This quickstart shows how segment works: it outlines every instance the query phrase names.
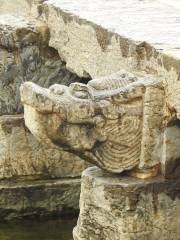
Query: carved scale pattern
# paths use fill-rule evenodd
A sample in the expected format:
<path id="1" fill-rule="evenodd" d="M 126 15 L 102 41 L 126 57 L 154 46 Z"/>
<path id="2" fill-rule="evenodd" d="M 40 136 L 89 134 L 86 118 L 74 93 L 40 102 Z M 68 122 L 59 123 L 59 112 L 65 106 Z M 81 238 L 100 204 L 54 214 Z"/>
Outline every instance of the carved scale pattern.
<path id="1" fill-rule="evenodd" d="M 120 88 L 125 87 L 134 82 L 138 79 L 131 74 L 127 74 L 120 72 L 118 73 L 113 74 L 110 76 L 104 77 L 97 79 L 92 80 L 87 84 L 90 86 L 91 86 L 97 90 L 112 90 Z"/>
<path id="2" fill-rule="evenodd" d="M 140 157 L 141 144 L 142 132 L 142 121 L 139 117 L 127 116 L 121 119 L 121 123 L 117 120 L 108 121 L 108 125 L 105 127 L 105 131 L 108 132 L 108 137 L 107 141 L 94 151 L 95 155 L 98 160 L 100 167 L 101 167 L 113 172 L 119 172 L 123 169 L 129 169 L 135 167 L 139 163 Z"/>

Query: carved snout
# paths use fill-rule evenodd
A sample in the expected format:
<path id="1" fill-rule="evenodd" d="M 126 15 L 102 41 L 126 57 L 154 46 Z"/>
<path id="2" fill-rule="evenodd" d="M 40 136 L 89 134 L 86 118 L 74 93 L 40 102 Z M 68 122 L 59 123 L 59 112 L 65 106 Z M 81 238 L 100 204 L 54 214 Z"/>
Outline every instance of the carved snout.
<path id="1" fill-rule="evenodd" d="M 24 112 L 25 124 L 36 138 L 51 145 L 52 141 L 52 136 L 56 136 L 59 130 L 59 127 L 66 118 L 66 108 L 64 108 L 62 104 L 58 104 L 57 97 L 56 95 L 52 94 L 50 89 L 46 89 L 39 86 L 31 82 L 26 82 L 20 87 L 21 99 L 24 106 Z"/>
<path id="2" fill-rule="evenodd" d="M 53 94 L 53 91 L 50 89 L 43 88 L 31 82 L 27 82 L 23 84 L 22 84 L 20 88 L 21 100 L 25 107 L 26 107 L 26 105 L 30 106 L 37 110 L 38 112 L 47 114 L 50 113 L 58 113 L 60 114 L 62 119 L 65 118 L 65 108 L 63 108 L 63 104 L 59 104 L 58 97 L 56 94 Z M 61 94 L 63 90 L 61 88 Z M 60 91 L 59 88 L 58 91 Z"/>

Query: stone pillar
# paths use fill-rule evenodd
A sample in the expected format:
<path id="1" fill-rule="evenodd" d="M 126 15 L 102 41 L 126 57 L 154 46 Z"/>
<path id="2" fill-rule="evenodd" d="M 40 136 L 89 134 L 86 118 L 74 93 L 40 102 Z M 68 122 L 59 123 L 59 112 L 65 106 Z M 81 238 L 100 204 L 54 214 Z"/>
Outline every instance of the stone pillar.
<path id="1" fill-rule="evenodd" d="M 74 230 L 74 240 L 156 240 L 180 240 L 180 180 L 164 180 L 164 178 L 160 176 L 144 180 L 126 176 L 124 175 L 112 175 L 105 173 L 97 167 L 91 167 L 84 171 L 82 175 L 82 180 L 80 204 L 80 214 L 77 225 Z"/>

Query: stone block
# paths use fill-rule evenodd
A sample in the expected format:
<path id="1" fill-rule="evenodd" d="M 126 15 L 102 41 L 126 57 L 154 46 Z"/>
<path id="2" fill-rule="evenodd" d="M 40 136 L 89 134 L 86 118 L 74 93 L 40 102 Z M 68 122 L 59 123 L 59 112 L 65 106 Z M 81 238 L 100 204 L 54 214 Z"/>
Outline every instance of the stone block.
<path id="1" fill-rule="evenodd" d="M 92 167 L 85 170 L 82 175 L 82 180 L 80 202 L 80 214 L 77 226 L 74 230 L 74 240 L 81 240 L 147 240 L 179 240 L 180 232 L 180 180 L 170 180 L 166 181 L 163 177 L 159 176 L 145 181 L 135 178 L 122 175 L 110 175 L 95 167 Z"/>

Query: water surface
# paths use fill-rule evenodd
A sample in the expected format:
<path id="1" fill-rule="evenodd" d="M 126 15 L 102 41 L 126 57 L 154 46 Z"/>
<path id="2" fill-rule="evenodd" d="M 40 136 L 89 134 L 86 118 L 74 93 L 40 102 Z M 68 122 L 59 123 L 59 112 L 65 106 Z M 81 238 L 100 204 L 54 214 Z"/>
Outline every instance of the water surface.
<path id="1" fill-rule="evenodd" d="M 74 220 L 60 220 L 38 221 L 27 221 L 16 223 L 3 223 L 5 224 L 0 223 L 0 240 L 72 240 L 72 232 L 73 228 L 76 224 L 77 219 L 72 219 Z"/>

